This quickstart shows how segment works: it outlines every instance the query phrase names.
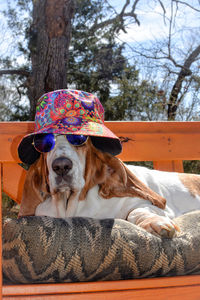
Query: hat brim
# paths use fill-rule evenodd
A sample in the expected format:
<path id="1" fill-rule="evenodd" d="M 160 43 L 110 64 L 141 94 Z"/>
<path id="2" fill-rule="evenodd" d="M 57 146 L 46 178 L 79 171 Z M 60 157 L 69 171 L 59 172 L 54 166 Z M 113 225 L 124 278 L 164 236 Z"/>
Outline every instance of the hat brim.
<path id="1" fill-rule="evenodd" d="M 122 146 L 120 141 L 118 137 L 103 124 L 96 123 L 92 122 L 88 122 L 88 123 L 78 130 L 71 132 L 67 127 L 59 129 L 51 123 L 51 126 L 30 134 L 24 137 L 20 143 L 18 147 L 18 154 L 21 161 L 27 164 L 31 165 L 39 158 L 40 154 L 35 148 L 33 144 L 33 140 L 35 135 L 41 133 L 46 133 L 67 134 L 86 135 L 90 136 L 92 142 L 95 147 L 100 151 L 109 153 L 114 156 L 120 154 L 122 150 Z"/>
<path id="2" fill-rule="evenodd" d="M 31 134 L 26 136 L 21 140 L 21 141 L 18 147 L 18 155 L 21 161 L 26 164 L 30 165 L 32 164 L 39 158 L 40 154 L 35 148 L 33 145 L 33 139 L 35 134 Z"/>

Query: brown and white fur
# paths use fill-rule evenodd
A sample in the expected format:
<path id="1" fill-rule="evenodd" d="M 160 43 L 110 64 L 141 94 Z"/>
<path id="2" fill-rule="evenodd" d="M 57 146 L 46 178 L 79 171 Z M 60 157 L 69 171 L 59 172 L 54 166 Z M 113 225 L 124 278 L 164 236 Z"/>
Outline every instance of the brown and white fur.
<path id="1" fill-rule="evenodd" d="M 126 166 L 121 160 L 106 153 L 101 152 L 94 147 L 89 138 L 86 144 L 80 147 L 72 146 L 63 135 L 59 135 L 53 150 L 46 154 L 41 154 L 39 159 L 30 167 L 26 178 L 21 206 L 19 213 L 19 217 L 28 215 L 47 216 L 62 218 L 77 216 L 96 218 L 100 219 L 105 218 L 121 218 L 129 221 L 156 235 L 167 237 L 172 237 L 178 228 L 172 220 L 175 217 L 192 210 L 200 209 L 200 176 L 158 171 L 136 166 Z"/>

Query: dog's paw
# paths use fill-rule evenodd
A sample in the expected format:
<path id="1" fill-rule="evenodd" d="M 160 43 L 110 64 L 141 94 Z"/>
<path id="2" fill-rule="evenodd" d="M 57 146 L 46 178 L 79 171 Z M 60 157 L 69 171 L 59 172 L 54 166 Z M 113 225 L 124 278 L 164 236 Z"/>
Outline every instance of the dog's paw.
<path id="1" fill-rule="evenodd" d="M 150 233 L 164 238 L 171 238 L 175 235 L 176 231 L 179 231 L 179 229 L 177 225 L 170 219 L 168 217 L 155 215 L 144 219 L 137 223 L 137 225 L 141 227 Z"/>
<path id="2" fill-rule="evenodd" d="M 129 221 L 135 224 L 144 229 L 148 232 L 157 236 L 165 238 L 172 238 L 179 229 L 179 228 L 171 219 L 166 216 L 161 216 L 154 213 L 148 212 L 141 208 L 140 209 L 136 209 L 130 213 L 127 219 Z"/>

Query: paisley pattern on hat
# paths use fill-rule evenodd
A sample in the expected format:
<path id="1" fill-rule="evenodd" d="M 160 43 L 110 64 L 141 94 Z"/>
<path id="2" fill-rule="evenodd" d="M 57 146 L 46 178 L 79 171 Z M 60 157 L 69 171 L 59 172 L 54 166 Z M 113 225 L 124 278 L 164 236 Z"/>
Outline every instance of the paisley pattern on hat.
<path id="1" fill-rule="evenodd" d="M 88 111 L 94 110 L 94 102 L 92 101 L 82 101 L 82 104 L 85 109 L 90 110 Z"/>
<path id="2" fill-rule="evenodd" d="M 92 136 L 96 136 L 107 137 L 111 138 L 118 139 L 104 124 L 104 110 L 98 98 L 92 94 L 87 92 L 77 90 L 65 89 L 50 92 L 42 96 L 38 101 L 38 105 L 36 109 L 35 124 L 35 129 L 33 134 L 40 133 L 70 134 L 80 134 Z"/>
<path id="3" fill-rule="evenodd" d="M 89 122 L 93 122 L 103 124 L 104 122 L 104 110 L 98 98 L 91 94 L 86 92 L 74 90 L 59 90 L 46 94 L 39 99 L 38 104 L 36 111 L 35 126 L 35 132 L 43 131 L 49 127 L 53 127 L 55 133 L 59 133 L 61 128 L 65 127 L 68 131 L 72 131 L 74 132 L 78 130 Z"/>

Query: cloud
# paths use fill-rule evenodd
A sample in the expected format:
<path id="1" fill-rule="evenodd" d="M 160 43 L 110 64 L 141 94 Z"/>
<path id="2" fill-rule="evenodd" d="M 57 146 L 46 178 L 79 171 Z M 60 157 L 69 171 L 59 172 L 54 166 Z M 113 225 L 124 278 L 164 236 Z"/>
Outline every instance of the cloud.
<path id="1" fill-rule="evenodd" d="M 163 33 L 164 29 L 162 31 L 160 24 L 154 20 L 155 21 L 150 23 L 152 24 L 145 24 L 143 23 L 142 25 L 138 26 L 134 24 L 128 26 L 127 31 L 127 33 L 121 32 L 119 39 L 123 41 L 128 43 L 131 42 L 142 42 L 155 39 L 156 38 L 154 37 L 159 38 L 163 37 Z"/>
<path id="2" fill-rule="evenodd" d="M 163 37 L 164 33 L 165 33 L 167 28 L 163 22 L 162 11 L 160 11 L 160 7 L 156 7 L 153 12 L 148 11 L 146 12 L 138 12 L 138 18 L 140 21 L 140 27 L 136 24 L 132 24 L 128 25 L 127 29 L 127 33 L 121 32 L 119 38 L 125 42 L 142 42 L 155 39 L 155 38 L 159 38 Z"/>

